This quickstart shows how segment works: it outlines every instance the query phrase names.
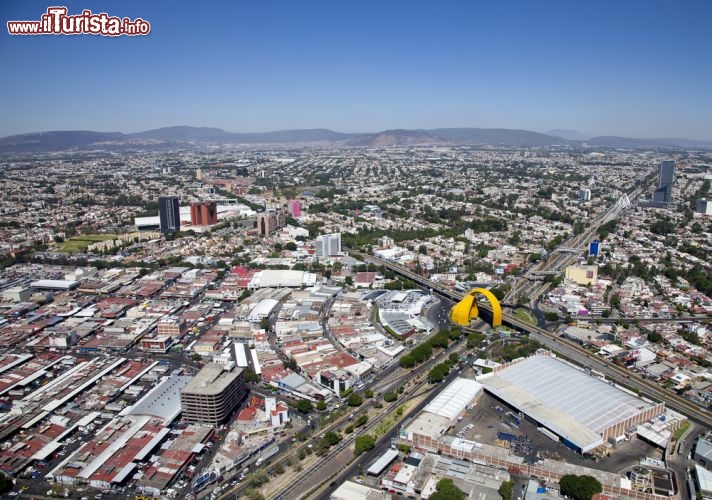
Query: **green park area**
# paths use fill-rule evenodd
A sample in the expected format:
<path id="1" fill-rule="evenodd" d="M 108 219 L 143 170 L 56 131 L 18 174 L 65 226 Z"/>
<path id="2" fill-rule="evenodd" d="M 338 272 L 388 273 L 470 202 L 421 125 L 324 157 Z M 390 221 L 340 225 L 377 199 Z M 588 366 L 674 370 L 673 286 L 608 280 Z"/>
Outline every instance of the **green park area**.
<path id="1" fill-rule="evenodd" d="M 72 237 L 58 244 L 61 251 L 71 253 L 83 251 L 90 245 L 95 242 L 104 241 L 115 239 L 118 236 L 114 234 L 96 234 L 94 235 L 84 235 Z"/>
<path id="2" fill-rule="evenodd" d="M 526 310 L 521 308 L 517 308 L 519 309 L 514 310 L 512 314 L 520 321 L 528 323 L 532 325 L 536 325 L 537 323 L 536 319 Z"/>

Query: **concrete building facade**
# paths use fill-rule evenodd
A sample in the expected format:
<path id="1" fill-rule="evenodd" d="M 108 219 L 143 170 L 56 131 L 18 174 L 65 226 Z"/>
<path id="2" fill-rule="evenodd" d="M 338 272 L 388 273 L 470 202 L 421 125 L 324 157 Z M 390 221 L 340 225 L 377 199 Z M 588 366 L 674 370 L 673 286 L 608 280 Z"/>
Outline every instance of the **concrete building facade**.
<path id="1" fill-rule="evenodd" d="M 217 425 L 223 423 L 238 406 L 247 394 L 243 371 L 232 363 L 225 365 L 210 363 L 203 368 L 181 391 L 181 400 L 183 417 L 187 422 Z"/>

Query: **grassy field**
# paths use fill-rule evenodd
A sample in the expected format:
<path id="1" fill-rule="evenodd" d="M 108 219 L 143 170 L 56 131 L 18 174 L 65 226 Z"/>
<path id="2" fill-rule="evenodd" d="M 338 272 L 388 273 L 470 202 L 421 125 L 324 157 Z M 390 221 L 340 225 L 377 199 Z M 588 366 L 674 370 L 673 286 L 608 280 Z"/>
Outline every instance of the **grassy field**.
<path id="1" fill-rule="evenodd" d="M 58 244 L 61 251 L 71 253 L 83 251 L 91 244 L 99 241 L 103 241 L 115 239 L 117 235 L 113 234 L 102 234 L 100 235 L 83 235 L 70 238 Z"/>
<path id="2" fill-rule="evenodd" d="M 521 321 L 528 323 L 532 325 L 536 325 L 537 323 L 536 319 L 526 310 L 521 308 L 514 310 L 513 315 Z"/>
<path id="3" fill-rule="evenodd" d="M 677 441 L 680 439 L 680 438 L 690 426 L 691 425 L 689 421 L 685 421 L 679 428 L 675 430 L 673 434 L 673 439 Z"/>
<path id="4" fill-rule="evenodd" d="M 372 434 L 377 438 L 386 433 L 394 426 L 396 422 L 402 419 L 402 415 L 406 413 L 409 406 L 408 401 L 400 406 L 401 411 L 401 415 L 398 415 L 398 409 L 389 415 L 374 428 Z"/>

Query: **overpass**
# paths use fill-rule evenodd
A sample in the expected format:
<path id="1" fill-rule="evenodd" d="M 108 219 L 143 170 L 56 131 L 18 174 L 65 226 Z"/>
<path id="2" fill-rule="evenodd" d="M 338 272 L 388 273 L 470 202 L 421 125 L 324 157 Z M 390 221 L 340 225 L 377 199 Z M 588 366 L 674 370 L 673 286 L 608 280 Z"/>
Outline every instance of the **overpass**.
<path id="1" fill-rule="evenodd" d="M 655 400 L 663 402 L 670 408 L 687 416 L 691 419 L 712 428 L 712 412 L 672 392 L 667 391 L 656 384 L 602 358 L 596 358 L 596 363 L 603 365 L 616 381 L 627 386 L 633 386 L 639 388 L 643 394 Z M 502 324 L 538 337 L 550 340 L 559 352 L 568 357 L 591 357 L 591 353 L 576 343 L 563 339 L 548 331 L 519 320 L 510 314 L 502 313 Z M 465 297 L 464 293 L 443 286 L 419 275 L 399 265 L 350 249 L 350 253 L 359 258 L 387 268 L 444 297 L 457 303 Z M 478 303 L 480 315 L 489 320 L 492 316 L 492 310 L 486 303 Z M 567 353 L 577 355 L 572 356 Z"/>
<path id="2" fill-rule="evenodd" d="M 631 205 L 631 200 L 635 200 L 643 190 L 639 187 L 629 194 L 622 194 L 607 211 L 591 221 L 587 228 L 580 234 L 571 237 L 551 252 L 547 257 L 533 267 L 529 267 L 524 276 L 514 280 L 511 288 L 502 301 L 506 304 L 512 304 L 516 302 L 517 297 L 527 297 L 532 300 L 545 291 L 546 287 L 542 288 L 539 283 L 546 275 L 559 274 L 569 265 L 580 259 L 597 230 L 604 224 L 616 218 L 620 213 Z"/>

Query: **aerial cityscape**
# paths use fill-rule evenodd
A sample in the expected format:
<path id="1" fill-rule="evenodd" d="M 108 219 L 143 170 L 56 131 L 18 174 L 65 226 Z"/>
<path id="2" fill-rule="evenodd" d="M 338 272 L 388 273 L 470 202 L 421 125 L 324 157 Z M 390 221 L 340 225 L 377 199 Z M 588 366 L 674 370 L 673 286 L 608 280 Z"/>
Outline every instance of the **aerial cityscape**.
<path id="1" fill-rule="evenodd" d="M 348 3 L 329 14 L 314 6 L 284 5 L 275 17 L 261 6 L 221 5 L 211 26 L 192 33 L 178 31 L 208 15 L 180 2 L 169 12 L 134 1 L 103 14 L 94 1 L 54 8 L 34 1 L 2 10 L 9 29 L 0 50 L 6 68 L 0 150 L 0 498 L 334 500 L 712 499 L 712 98 L 712 69 L 691 63 L 712 40 L 702 27 L 710 6 L 691 1 L 689 10 L 620 6 L 620 20 L 585 7 L 573 13 L 560 1 L 510 17 L 505 8 L 451 3 L 441 12 L 420 4 L 410 13 L 385 5 L 380 17 L 394 26 L 391 33 Z M 543 67 L 522 84 L 499 60 L 509 54 L 515 60 L 535 49 L 508 41 L 489 49 L 475 42 L 498 28 L 526 39 L 528 15 L 554 30 L 535 38 Z M 32 78 L 30 66 L 47 65 L 63 50 L 84 58 L 100 55 L 92 72 L 57 67 L 53 77 Z M 150 30 L 114 36 L 90 31 L 89 22 L 107 17 Z M 658 65 L 680 76 L 680 87 L 638 86 Z M 53 32 L 50 9 L 61 9 L 87 28 L 69 37 L 59 15 Z M 55 88 L 69 99 L 52 110 L 32 97 Z M 426 61 L 433 74 L 410 80 L 408 61 Z M 19 36 L 24 23 L 39 22 L 49 36 Z M 564 22 L 584 14 L 598 21 L 575 32 Z M 128 81 L 123 67 L 131 57 L 144 76 Z M 476 13 L 481 32 L 467 32 L 462 16 Z M 676 36 L 666 41 L 651 35 L 669 22 Z M 416 33 L 432 24 L 437 39 L 426 45 Z M 592 70 L 619 77 L 615 93 Z M 104 101 L 112 111 L 77 105 L 86 95 L 86 103 Z M 365 70 L 361 87 L 350 81 L 353 67 Z M 244 25 L 231 32 L 225 19 L 238 15 Z M 619 31 L 623 19 L 630 23 L 630 45 Z M 607 41 L 592 45 L 601 27 L 610 30 Z M 584 70 L 575 55 L 587 55 L 592 68 Z M 464 36 L 438 24 L 449 18 Z M 374 39 L 364 40 L 363 24 L 371 26 Z M 479 66 L 455 72 L 463 60 Z M 572 75 L 556 69 L 555 54 Z M 650 61 L 676 52 L 680 59 Z M 582 97 L 592 88 L 603 96 Z"/>

